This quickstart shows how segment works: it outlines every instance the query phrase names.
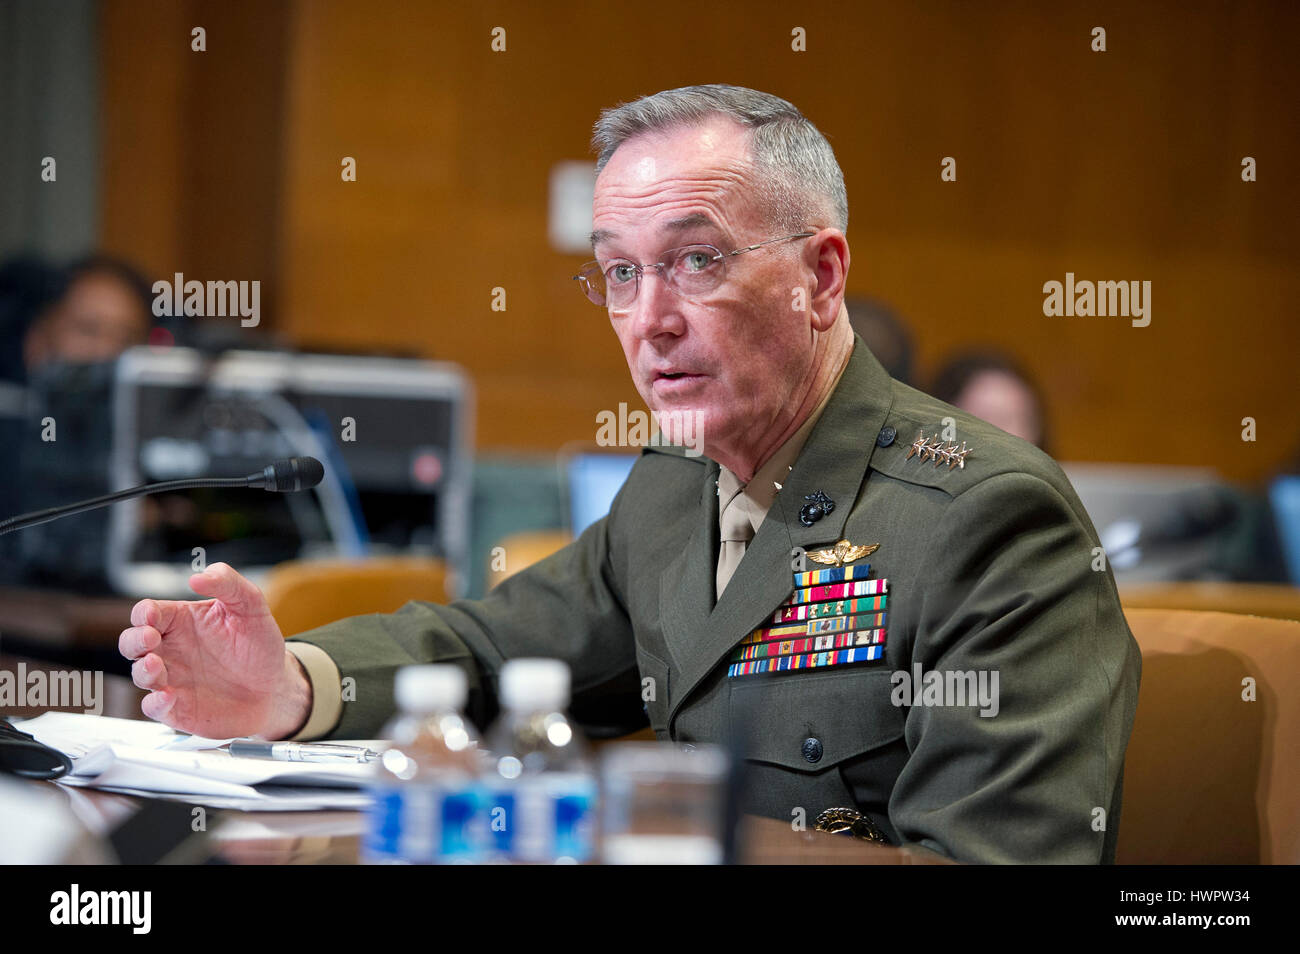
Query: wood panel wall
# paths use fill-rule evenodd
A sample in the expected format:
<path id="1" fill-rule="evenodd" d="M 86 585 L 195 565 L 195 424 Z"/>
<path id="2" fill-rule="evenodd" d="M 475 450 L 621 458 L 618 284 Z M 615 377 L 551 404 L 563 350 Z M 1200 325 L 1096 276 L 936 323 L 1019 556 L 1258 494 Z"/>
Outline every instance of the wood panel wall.
<path id="1" fill-rule="evenodd" d="M 1035 3 L 816 4 L 759 2 L 630 7 L 605 3 L 221 2 L 104 2 L 104 241 L 167 275 L 177 269 L 264 280 L 264 324 L 300 344 L 409 351 L 463 363 L 477 380 L 480 447 L 545 449 L 594 437 L 596 411 L 638 401 L 612 330 L 568 280 L 582 257 L 552 253 L 546 241 L 547 177 L 555 161 L 586 158 L 590 126 L 601 107 L 666 87 L 720 81 L 763 88 L 791 99 L 830 137 L 845 171 L 850 197 L 851 291 L 887 299 L 911 322 L 924 373 L 957 347 L 994 345 L 1026 363 L 1046 391 L 1058 458 L 1206 466 L 1238 479 L 1259 479 L 1300 455 L 1300 417 L 1295 408 L 1300 190 L 1297 170 L 1300 8 L 1291 3 L 1099 3 L 1077 8 Z M 1080 279 L 1152 281 L 1152 324 L 1137 329 L 1121 318 L 1045 318 L 1042 285 L 1071 271 Z M 189 26 L 211 22 L 207 54 L 189 52 Z M 341 157 L 357 158 L 358 182 L 341 182 Z M 1257 158 L 1258 182 L 1241 182 L 1241 157 Z M 940 159 L 956 158 L 957 182 L 940 182 Z M 1089 49 L 1094 26 L 1107 30 L 1105 53 Z M 792 28 L 806 29 L 807 52 L 791 51 Z M 1245 416 L 1257 419 L 1257 442 L 1240 439 Z M 494 26 L 506 28 L 506 52 L 491 51 Z M 490 310 L 495 286 L 506 288 L 507 311 Z"/>

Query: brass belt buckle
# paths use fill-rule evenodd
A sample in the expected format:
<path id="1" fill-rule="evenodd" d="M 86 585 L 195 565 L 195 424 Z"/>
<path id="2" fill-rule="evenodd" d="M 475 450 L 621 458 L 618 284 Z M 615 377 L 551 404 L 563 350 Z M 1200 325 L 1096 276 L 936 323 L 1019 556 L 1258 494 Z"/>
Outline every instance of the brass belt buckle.
<path id="1" fill-rule="evenodd" d="M 814 826 L 814 830 L 832 833 L 848 832 L 856 839 L 889 845 L 889 840 L 869 816 L 853 808 L 835 807 L 826 809 L 817 816 Z"/>

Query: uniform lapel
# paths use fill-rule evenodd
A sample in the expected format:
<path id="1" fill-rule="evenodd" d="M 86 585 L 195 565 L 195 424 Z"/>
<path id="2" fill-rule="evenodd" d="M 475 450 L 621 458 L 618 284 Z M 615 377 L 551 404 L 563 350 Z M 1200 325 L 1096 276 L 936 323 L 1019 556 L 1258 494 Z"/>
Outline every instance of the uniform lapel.
<path id="1" fill-rule="evenodd" d="M 675 669 L 681 672 L 692 655 L 691 648 L 703 623 L 715 609 L 715 569 L 719 541 L 717 484 L 719 465 L 710 460 L 700 489 L 699 516 L 693 533 L 682 552 L 667 565 L 660 578 L 660 618 L 667 647 L 676 664 Z"/>
<path id="2" fill-rule="evenodd" d="M 711 466 L 701 493 L 700 521 L 686 549 L 661 576 L 661 618 L 665 639 L 678 671 L 670 687 L 670 720 L 689 695 L 750 631 L 763 624 L 792 592 L 792 548 L 821 546 L 840 540 L 869 465 L 875 441 L 892 404 L 890 377 L 858 338 L 850 362 L 799 457 L 720 600 L 714 604 L 715 572 L 718 544 L 717 464 Z M 835 509 L 808 528 L 798 520 L 805 496 L 821 490 L 835 502 Z"/>

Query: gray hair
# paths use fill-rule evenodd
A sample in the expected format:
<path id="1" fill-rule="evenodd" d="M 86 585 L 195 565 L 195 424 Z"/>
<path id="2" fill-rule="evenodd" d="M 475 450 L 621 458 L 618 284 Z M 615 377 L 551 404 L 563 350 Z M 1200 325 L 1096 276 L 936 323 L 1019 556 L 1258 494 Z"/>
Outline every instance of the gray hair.
<path id="1" fill-rule="evenodd" d="M 774 95 L 742 87 L 715 84 L 691 86 L 659 92 L 603 111 L 593 130 L 592 148 L 598 153 L 596 170 L 599 174 L 619 146 L 642 132 L 699 124 L 715 115 L 726 116 L 749 128 L 751 153 L 759 176 L 759 184 L 776 226 L 797 231 L 812 223 L 847 230 L 848 205 L 843 173 L 825 136 L 789 102 Z"/>

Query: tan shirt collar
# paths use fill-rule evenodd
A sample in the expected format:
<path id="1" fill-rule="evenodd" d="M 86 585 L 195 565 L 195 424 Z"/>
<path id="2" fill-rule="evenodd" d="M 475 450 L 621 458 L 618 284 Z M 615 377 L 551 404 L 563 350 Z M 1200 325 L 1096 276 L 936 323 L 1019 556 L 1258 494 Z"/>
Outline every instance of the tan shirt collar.
<path id="1" fill-rule="evenodd" d="M 784 484 L 786 476 L 797 460 L 807 440 L 843 376 L 843 368 L 826 396 L 794 434 L 766 461 L 748 484 L 742 484 L 735 473 L 721 465 L 718 479 L 719 501 L 719 526 L 724 511 L 733 501 L 748 515 L 753 529 L 756 534 L 774 501 L 779 490 L 778 484 Z"/>

